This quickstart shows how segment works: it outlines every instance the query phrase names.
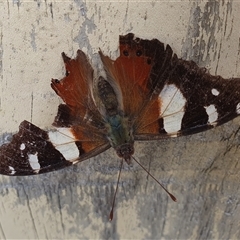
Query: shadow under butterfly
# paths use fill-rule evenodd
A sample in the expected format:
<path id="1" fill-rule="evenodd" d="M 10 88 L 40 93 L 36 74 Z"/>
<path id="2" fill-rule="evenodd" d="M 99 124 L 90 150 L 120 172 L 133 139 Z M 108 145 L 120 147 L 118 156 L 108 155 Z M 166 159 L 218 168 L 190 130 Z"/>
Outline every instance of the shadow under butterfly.
<path id="1" fill-rule="evenodd" d="M 23 121 L 19 127 L 19 132 L 13 136 L 12 141 L 0 147 L 0 174 L 13 176 L 38 174 L 57 170 L 88 159 L 112 147 L 121 159 L 121 163 L 118 182 L 124 159 L 129 165 L 132 159 L 138 163 L 148 174 L 158 182 L 175 202 L 176 198 L 170 193 L 133 157 L 134 151 L 134 141 L 153 140 L 191 134 L 206 130 L 227 122 L 240 114 L 240 78 L 224 79 L 220 76 L 212 76 L 203 68 L 199 68 L 194 61 L 188 61 L 178 58 L 169 45 L 164 46 L 158 39 L 148 40 L 136 38 L 130 33 L 124 36 L 120 36 L 120 56 L 114 61 L 100 51 L 99 53 L 106 72 L 106 80 L 101 75 L 97 80 L 93 76 L 93 69 L 86 56 L 81 50 L 77 50 L 77 56 L 74 60 L 62 53 L 67 75 L 61 80 L 53 79 L 51 85 L 54 90 L 62 99 L 65 103 L 59 105 L 57 115 L 53 123 L 57 130 L 47 132 L 27 121 Z M 117 189 L 116 189 L 109 219 L 113 219 L 113 208 Z"/>

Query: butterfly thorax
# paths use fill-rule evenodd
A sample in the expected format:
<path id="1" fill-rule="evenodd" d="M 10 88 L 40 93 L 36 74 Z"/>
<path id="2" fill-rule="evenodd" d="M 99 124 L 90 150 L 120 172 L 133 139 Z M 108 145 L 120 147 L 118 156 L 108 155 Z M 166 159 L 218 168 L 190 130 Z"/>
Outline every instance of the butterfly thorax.
<path id="1" fill-rule="evenodd" d="M 108 133 L 107 135 L 110 143 L 112 147 L 116 150 L 117 155 L 121 158 L 124 158 L 129 165 L 131 157 L 133 155 L 134 151 L 134 141 L 132 131 L 130 125 L 129 127 L 128 118 L 124 117 L 119 114 L 117 114 L 117 115 L 109 117 L 106 126 L 107 124 L 107 129 Z"/>

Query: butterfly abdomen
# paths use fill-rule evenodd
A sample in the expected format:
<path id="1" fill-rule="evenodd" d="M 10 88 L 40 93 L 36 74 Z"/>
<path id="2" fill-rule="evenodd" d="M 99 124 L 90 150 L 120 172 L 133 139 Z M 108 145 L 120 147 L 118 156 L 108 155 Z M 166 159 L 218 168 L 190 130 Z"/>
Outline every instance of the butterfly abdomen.
<path id="1" fill-rule="evenodd" d="M 98 89 L 99 97 L 104 108 L 106 117 L 107 116 L 113 116 L 118 114 L 119 110 L 119 105 L 117 97 L 115 92 L 113 88 L 104 78 L 100 77 L 98 81 Z"/>

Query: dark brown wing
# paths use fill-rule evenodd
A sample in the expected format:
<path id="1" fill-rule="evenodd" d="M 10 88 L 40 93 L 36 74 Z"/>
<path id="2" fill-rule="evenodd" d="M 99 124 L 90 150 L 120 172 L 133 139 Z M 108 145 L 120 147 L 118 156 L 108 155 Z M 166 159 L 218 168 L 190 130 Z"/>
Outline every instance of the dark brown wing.
<path id="1" fill-rule="evenodd" d="M 162 43 L 156 39 L 148 40 L 136 38 L 132 32 L 124 36 L 120 36 L 120 56 L 114 61 L 105 56 L 101 55 L 107 74 L 109 82 L 116 81 L 119 85 L 122 93 L 124 112 L 130 119 L 133 123 L 133 128 L 136 140 L 145 140 L 191 134 L 205 130 L 226 122 L 235 117 L 240 113 L 240 79 L 224 79 L 219 76 L 212 76 L 204 69 L 199 67 L 193 62 L 180 59 L 173 52 L 170 46 Z"/>
<path id="2" fill-rule="evenodd" d="M 5 144 L 0 147 L 0 174 L 16 176 L 17 175 L 28 175 L 39 174 L 61 169 L 94 156 L 104 151 L 109 148 L 108 144 L 100 144 L 98 148 L 94 148 L 90 151 L 86 151 L 84 144 L 72 138 L 73 137 L 71 133 L 68 129 L 62 129 L 62 132 L 54 131 L 45 131 L 26 121 L 23 121 L 19 127 L 19 132 L 14 135 L 10 143 Z"/>

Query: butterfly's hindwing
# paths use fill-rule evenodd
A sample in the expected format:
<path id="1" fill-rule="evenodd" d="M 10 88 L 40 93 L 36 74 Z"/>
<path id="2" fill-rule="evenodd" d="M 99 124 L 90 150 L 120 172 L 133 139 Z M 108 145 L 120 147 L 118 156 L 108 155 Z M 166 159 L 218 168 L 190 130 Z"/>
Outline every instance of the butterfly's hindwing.
<path id="1" fill-rule="evenodd" d="M 23 121 L 19 127 L 19 132 L 14 135 L 11 142 L 3 145 L 0 148 L 0 174 L 9 175 L 31 175 L 43 173 L 61 169 L 86 159 L 92 157 L 109 148 L 109 145 L 98 142 L 87 144 L 84 142 L 78 141 L 74 136 L 73 128 L 60 128 L 54 131 L 45 131 L 26 121 Z"/>

